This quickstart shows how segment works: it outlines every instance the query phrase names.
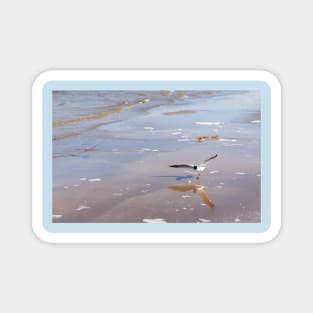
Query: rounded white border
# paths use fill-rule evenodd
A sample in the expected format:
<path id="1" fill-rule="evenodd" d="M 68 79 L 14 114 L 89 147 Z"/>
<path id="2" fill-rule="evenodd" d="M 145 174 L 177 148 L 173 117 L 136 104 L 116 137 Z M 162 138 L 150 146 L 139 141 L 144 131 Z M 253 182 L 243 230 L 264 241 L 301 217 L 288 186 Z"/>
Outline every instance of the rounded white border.
<path id="1" fill-rule="evenodd" d="M 41 240 L 51 243 L 264 243 L 273 239 L 278 235 L 281 225 L 281 129 L 281 88 L 278 79 L 272 74 L 263 70 L 50 70 L 42 73 L 36 77 L 32 89 L 32 224 L 34 232 Z M 43 88 L 46 83 L 55 80 L 161 80 L 234 80 L 258 80 L 267 83 L 271 90 L 271 225 L 265 232 L 259 233 L 56 233 L 48 232 L 44 227 L 42 221 L 42 196 L 43 192 L 42 167 L 42 110 Z"/>

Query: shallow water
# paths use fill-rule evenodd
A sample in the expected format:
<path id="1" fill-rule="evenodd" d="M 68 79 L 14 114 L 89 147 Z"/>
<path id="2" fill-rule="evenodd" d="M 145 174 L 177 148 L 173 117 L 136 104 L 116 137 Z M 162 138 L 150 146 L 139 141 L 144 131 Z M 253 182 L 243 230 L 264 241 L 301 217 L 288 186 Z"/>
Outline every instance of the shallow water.
<path id="1" fill-rule="evenodd" d="M 53 222 L 260 222 L 260 119 L 260 92 L 242 91 L 58 91 L 53 93 Z M 189 169 L 168 167 L 168 165 L 178 163 L 199 163 L 217 153 L 217 158 L 209 162 L 207 168 L 197 181 L 195 171 Z"/>

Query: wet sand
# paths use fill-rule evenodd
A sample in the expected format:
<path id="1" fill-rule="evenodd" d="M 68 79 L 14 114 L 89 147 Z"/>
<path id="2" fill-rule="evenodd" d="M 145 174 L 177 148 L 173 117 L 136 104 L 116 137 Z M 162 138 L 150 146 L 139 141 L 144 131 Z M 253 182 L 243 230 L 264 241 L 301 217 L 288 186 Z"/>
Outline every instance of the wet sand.
<path id="1" fill-rule="evenodd" d="M 261 175 L 260 170 L 260 97 L 258 92 L 218 92 L 176 91 L 104 92 L 87 92 L 83 93 L 74 92 L 59 92 L 54 95 L 53 188 L 53 222 L 64 222 L 260 222 Z M 171 168 L 167 165 L 178 163 L 199 163 L 217 153 L 217 158 L 211 161 L 198 181 L 195 173 L 192 169 Z M 176 114 L 172 112 L 186 112 Z"/>

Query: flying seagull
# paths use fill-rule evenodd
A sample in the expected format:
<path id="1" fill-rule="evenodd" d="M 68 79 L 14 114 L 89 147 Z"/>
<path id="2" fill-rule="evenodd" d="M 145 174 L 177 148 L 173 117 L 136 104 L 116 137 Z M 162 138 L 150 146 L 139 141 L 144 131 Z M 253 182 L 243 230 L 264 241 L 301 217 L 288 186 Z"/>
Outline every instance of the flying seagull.
<path id="1" fill-rule="evenodd" d="M 184 163 L 180 164 L 169 165 L 169 167 L 178 168 L 189 168 L 194 170 L 198 172 L 197 179 L 199 178 L 200 174 L 204 171 L 206 167 L 208 162 L 213 159 L 217 157 L 218 156 L 217 154 L 204 161 L 199 165 L 192 164 L 188 163 Z"/>

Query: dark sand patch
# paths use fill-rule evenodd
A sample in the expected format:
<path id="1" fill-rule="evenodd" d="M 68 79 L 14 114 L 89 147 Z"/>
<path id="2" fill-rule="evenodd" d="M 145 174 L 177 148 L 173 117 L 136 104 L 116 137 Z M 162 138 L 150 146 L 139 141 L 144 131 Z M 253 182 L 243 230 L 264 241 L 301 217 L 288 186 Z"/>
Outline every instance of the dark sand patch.
<path id="1" fill-rule="evenodd" d="M 188 114 L 192 114 L 196 112 L 197 111 L 191 110 L 181 110 L 177 111 L 173 111 L 162 113 L 165 115 L 179 115 Z"/>
<path id="2" fill-rule="evenodd" d="M 221 138 L 217 135 L 212 135 L 214 136 L 198 136 L 196 139 L 197 142 L 202 142 L 210 140 L 218 140 Z"/>

